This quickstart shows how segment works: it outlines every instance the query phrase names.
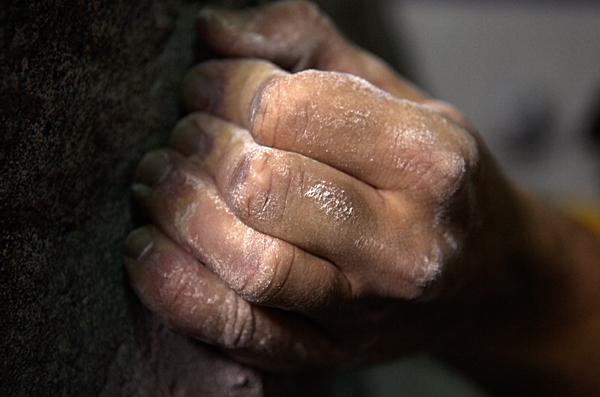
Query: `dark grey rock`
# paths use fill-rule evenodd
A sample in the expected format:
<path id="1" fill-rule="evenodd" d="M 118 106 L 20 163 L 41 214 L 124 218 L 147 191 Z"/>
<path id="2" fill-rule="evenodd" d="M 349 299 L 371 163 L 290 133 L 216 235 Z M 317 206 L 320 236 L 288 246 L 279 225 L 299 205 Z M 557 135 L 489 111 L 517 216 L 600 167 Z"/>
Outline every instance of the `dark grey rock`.
<path id="1" fill-rule="evenodd" d="M 130 209 L 129 186 L 134 166 L 145 151 L 162 143 L 179 116 L 178 101 L 179 84 L 186 70 L 193 62 L 193 21 L 197 5 L 178 1 L 36 1 L 4 3 L 0 10 L 0 76 L 0 117 L 2 129 L 0 136 L 0 352 L 0 396 L 137 396 L 263 396 L 263 375 L 226 359 L 212 349 L 171 332 L 144 311 L 128 289 L 122 266 L 122 241 L 133 226 Z"/>

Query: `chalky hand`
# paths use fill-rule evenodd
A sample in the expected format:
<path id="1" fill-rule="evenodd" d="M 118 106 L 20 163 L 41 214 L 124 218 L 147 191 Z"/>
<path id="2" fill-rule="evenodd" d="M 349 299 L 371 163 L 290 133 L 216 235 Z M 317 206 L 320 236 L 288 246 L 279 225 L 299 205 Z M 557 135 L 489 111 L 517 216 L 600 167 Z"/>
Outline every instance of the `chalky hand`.
<path id="1" fill-rule="evenodd" d="M 440 345 L 460 332 L 452 324 L 463 325 L 462 309 L 458 302 L 476 299 L 483 293 L 477 286 L 485 274 L 494 273 L 504 243 L 491 237 L 502 211 L 491 209 L 491 197 L 513 197 L 511 191 L 470 126 L 451 106 L 431 99 L 399 77 L 380 60 L 346 42 L 315 8 L 303 2 L 287 2 L 248 12 L 204 11 L 199 18 L 199 31 L 215 52 L 239 58 L 206 62 L 194 67 L 186 78 L 182 99 L 189 114 L 172 131 L 169 147 L 146 155 L 139 167 L 133 193 L 155 224 L 136 230 L 129 238 L 128 268 L 134 288 L 144 303 L 178 330 L 222 348 L 242 361 L 273 369 L 377 361 L 427 346 Z"/>

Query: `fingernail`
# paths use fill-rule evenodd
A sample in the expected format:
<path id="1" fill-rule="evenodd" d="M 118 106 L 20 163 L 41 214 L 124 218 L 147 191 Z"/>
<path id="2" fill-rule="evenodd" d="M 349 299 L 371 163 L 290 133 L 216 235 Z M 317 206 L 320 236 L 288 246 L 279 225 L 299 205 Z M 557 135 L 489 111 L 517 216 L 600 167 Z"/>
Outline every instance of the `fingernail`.
<path id="1" fill-rule="evenodd" d="M 211 144 L 210 139 L 196 120 L 186 120 L 186 122 L 176 127 L 172 133 L 170 139 L 170 145 L 186 156 L 196 155 L 202 157 L 206 155 L 210 149 Z"/>
<path id="2" fill-rule="evenodd" d="M 137 181 L 148 186 L 152 186 L 161 182 L 168 174 L 172 166 L 170 156 L 164 151 L 158 150 L 146 154 L 139 164 L 136 173 L 136 181 Z"/>
<path id="3" fill-rule="evenodd" d="M 129 235 L 126 240 L 126 255 L 131 258 L 136 259 L 136 260 L 140 258 L 152 248 L 153 244 L 152 233 L 149 227 L 145 226 L 132 231 Z"/>
<path id="4" fill-rule="evenodd" d="M 143 201 L 147 199 L 151 196 L 152 190 L 147 186 L 143 184 L 138 183 L 134 183 L 131 187 L 131 191 L 135 199 L 140 200 L 138 201 Z"/>

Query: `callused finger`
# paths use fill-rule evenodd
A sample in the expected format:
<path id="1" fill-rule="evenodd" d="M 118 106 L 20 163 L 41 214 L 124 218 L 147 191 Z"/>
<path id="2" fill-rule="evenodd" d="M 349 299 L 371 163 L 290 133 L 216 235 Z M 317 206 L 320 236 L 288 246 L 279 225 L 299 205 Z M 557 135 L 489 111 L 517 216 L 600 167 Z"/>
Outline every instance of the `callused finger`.
<path id="1" fill-rule="evenodd" d="M 255 57 L 268 60 L 288 69 L 297 70 L 311 68 L 349 73 L 363 78 L 396 96 L 420 102 L 427 97 L 422 91 L 398 75 L 379 58 L 349 43 L 337 30 L 329 18 L 312 3 L 307 1 L 283 1 L 258 7 L 241 10 L 230 10 L 211 8 L 205 8 L 199 14 L 197 26 L 201 37 L 212 49 L 225 56 Z"/>
<path id="2" fill-rule="evenodd" d="M 153 311 L 178 330 L 210 344 L 224 348 L 239 358 L 247 360 L 264 368 L 281 370 L 321 362 L 334 352 L 330 343 L 299 317 L 253 305 L 240 297 L 193 257 L 171 241 L 156 228 L 147 226 L 131 233 L 127 241 L 127 269 L 134 289 L 142 301 Z"/>
<path id="3" fill-rule="evenodd" d="M 444 183 L 453 183 L 463 175 L 469 161 L 474 161 L 475 147 L 474 140 L 459 126 L 425 106 L 395 98 L 363 80 L 347 74 L 313 71 L 287 74 L 268 62 L 251 60 L 238 61 L 212 61 L 197 66 L 189 73 L 184 90 L 184 100 L 189 110 L 205 110 L 248 129 L 256 141 L 263 145 L 299 153 L 335 167 L 379 188 L 423 191 L 428 194 L 429 190 L 446 191 Z M 441 185 L 420 186 L 430 180 L 437 180 Z"/>
<path id="4" fill-rule="evenodd" d="M 210 175 L 173 151 L 162 150 L 150 153 L 140 163 L 135 190 L 137 199 L 146 207 L 153 221 L 173 239 L 184 247 L 216 274 L 231 288 L 247 300 L 256 303 L 316 315 L 315 308 L 323 309 L 350 296 L 349 285 L 343 275 L 335 266 L 284 241 L 259 232 L 247 226 L 231 213 L 221 198 Z"/>
<path id="5" fill-rule="evenodd" d="M 397 272 L 399 263 L 394 253 L 394 241 L 401 237 L 399 232 L 412 217 L 412 204 L 403 201 L 402 197 L 394 197 L 394 212 L 389 211 L 390 206 L 386 199 L 370 186 L 330 167 L 304 156 L 260 146 L 255 143 L 247 132 L 232 124 L 204 113 L 195 113 L 188 116 L 175 131 L 172 145 L 183 149 L 191 147 L 187 142 L 208 142 L 209 151 L 199 156 L 191 155 L 190 160 L 209 170 L 215 177 L 219 190 L 227 204 L 242 221 L 251 227 L 269 235 L 275 236 L 332 261 L 347 275 L 355 293 L 360 293 L 369 278 L 364 276 L 365 263 L 369 263 L 369 272 L 387 263 Z"/>

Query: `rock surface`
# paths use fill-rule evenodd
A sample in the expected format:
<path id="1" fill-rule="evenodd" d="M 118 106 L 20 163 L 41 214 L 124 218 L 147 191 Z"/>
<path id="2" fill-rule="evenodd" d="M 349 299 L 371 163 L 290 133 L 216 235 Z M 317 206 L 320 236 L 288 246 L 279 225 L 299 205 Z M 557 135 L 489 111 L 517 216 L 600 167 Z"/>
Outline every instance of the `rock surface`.
<path id="1" fill-rule="evenodd" d="M 0 396 L 76 395 L 81 396 L 262 396 L 265 388 L 263 375 L 225 359 L 210 348 L 172 333 L 143 310 L 127 288 L 122 267 L 122 243 L 133 224 L 130 207 L 129 186 L 134 166 L 145 151 L 162 143 L 179 116 L 177 92 L 182 76 L 193 61 L 194 36 L 193 21 L 198 4 L 178 1 L 141 1 L 85 0 L 49 2 L 39 1 L 9 2 L 0 9 L 0 76 L 0 119 L 3 130 L 0 136 L 0 322 Z"/>

